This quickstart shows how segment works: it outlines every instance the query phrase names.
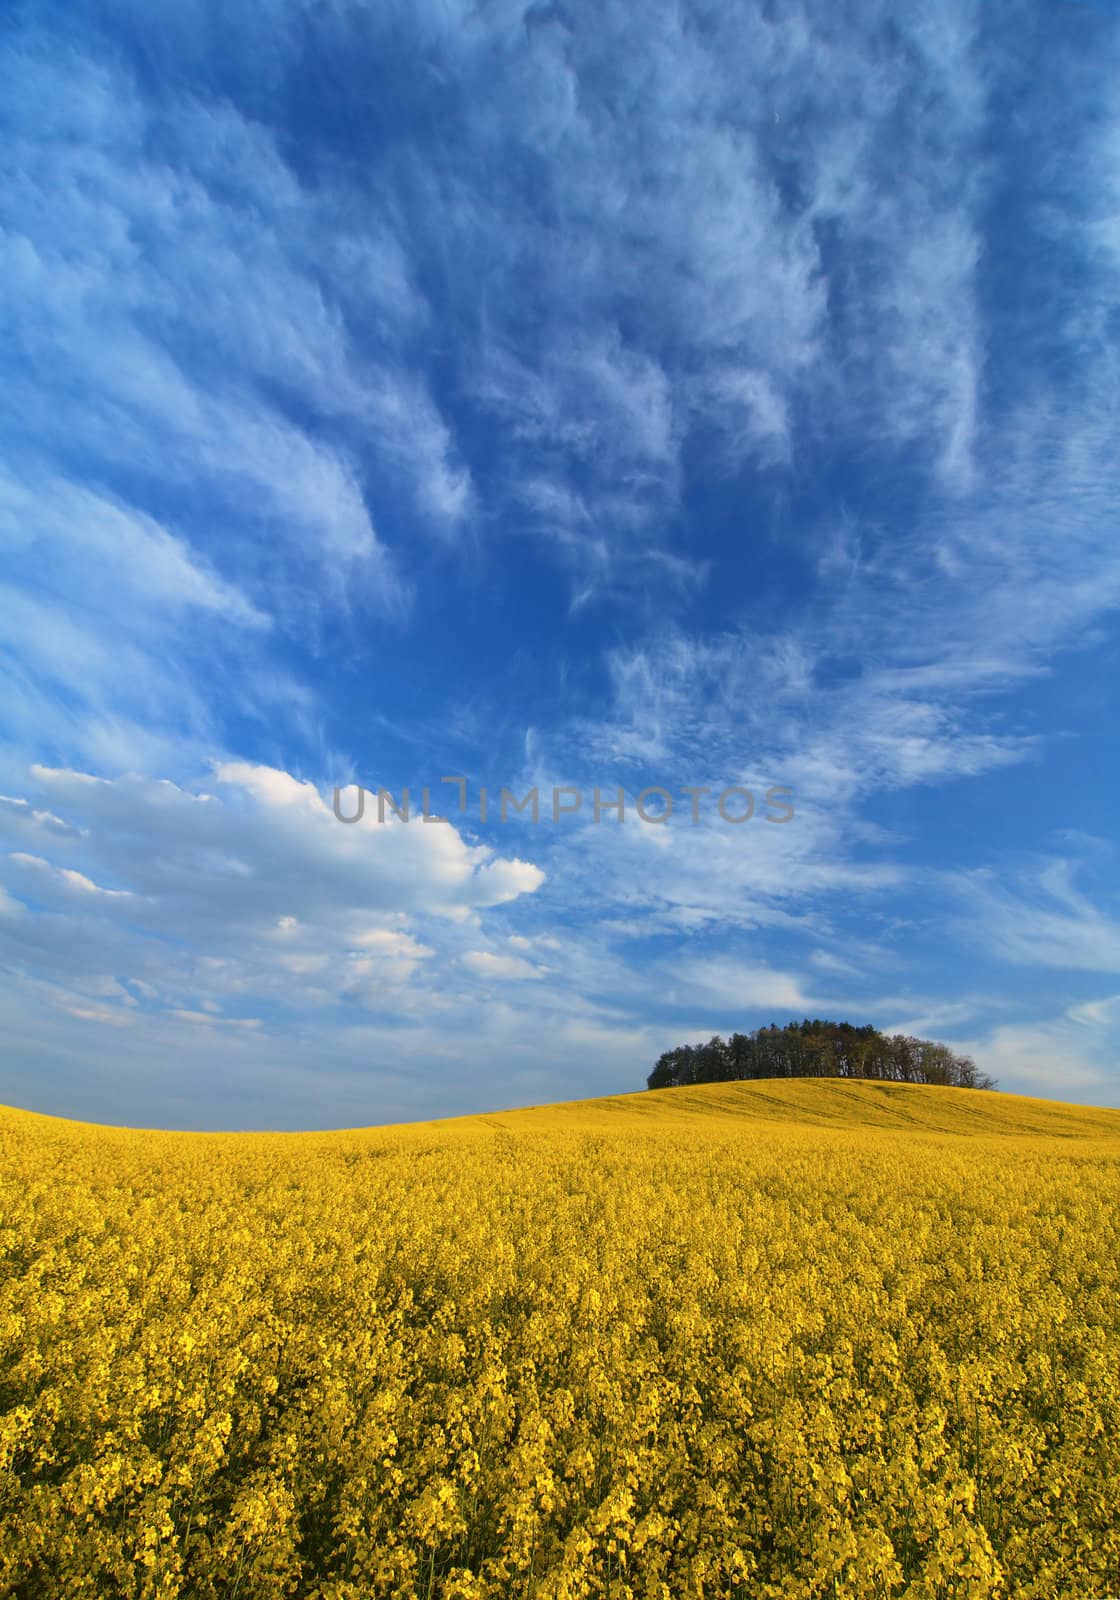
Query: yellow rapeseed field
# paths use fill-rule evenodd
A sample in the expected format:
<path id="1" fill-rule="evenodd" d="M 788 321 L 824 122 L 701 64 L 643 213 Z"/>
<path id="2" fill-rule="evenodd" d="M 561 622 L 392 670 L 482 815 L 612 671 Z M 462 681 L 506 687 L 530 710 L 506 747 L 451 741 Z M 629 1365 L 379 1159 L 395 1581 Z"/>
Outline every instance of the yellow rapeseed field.
<path id="1" fill-rule="evenodd" d="M 330 1134 L 179 1134 L 115 1130 L 2 1111 L 0 1358 L 0 1595 L 30 1600 L 181 1597 L 203 1600 L 433 1600 L 730 1597 L 1085 1600 L 1120 1594 L 1120 1114 L 963 1090 L 824 1081 L 765 1082 L 668 1091 L 462 1120 Z"/>

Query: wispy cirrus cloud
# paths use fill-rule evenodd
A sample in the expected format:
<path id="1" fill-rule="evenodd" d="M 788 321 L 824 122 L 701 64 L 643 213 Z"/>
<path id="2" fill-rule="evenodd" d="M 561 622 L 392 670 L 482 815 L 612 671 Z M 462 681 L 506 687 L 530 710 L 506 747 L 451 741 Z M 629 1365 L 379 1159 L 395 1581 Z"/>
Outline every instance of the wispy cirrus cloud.
<path id="1" fill-rule="evenodd" d="M 120 58 L 60 54 L 32 34 L 7 42 L 0 63 L 7 84 L 3 256 L 12 333 L 6 376 L 14 459 L 28 473 L 44 448 L 78 474 L 96 473 L 138 518 L 161 516 L 171 489 L 188 496 L 179 513 L 208 557 L 291 622 L 284 586 L 301 573 L 341 598 L 392 612 L 408 601 L 408 584 L 373 524 L 364 462 L 376 459 L 413 499 L 418 521 L 453 528 L 470 507 L 470 485 L 447 426 L 405 347 L 428 314 L 392 234 L 378 225 L 354 234 L 345 190 L 310 191 L 280 153 L 273 133 L 223 100 L 181 93 L 150 102 Z M 213 518 L 226 526 L 215 540 Z"/>
<path id="2" fill-rule="evenodd" d="M 1003 881 L 990 870 L 958 875 L 954 884 L 967 912 L 957 925 L 970 940 L 1006 961 L 1027 966 L 1098 973 L 1120 972 L 1120 919 L 1095 903 L 1076 883 L 1077 864 L 1069 859 L 1055 858 L 1040 862 L 1035 873 L 1021 873 L 1016 883 Z"/>

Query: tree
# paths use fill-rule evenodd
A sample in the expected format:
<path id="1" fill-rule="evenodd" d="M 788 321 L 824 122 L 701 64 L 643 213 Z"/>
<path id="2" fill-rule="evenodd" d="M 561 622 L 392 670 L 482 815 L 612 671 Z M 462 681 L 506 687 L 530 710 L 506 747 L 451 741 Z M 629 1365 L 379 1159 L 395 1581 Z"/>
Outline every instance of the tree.
<path id="1" fill-rule="evenodd" d="M 654 1089 L 723 1081 L 740 1081 L 769 1077 L 844 1077 L 994 1090 L 997 1081 L 979 1070 L 971 1058 L 956 1054 L 946 1045 L 899 1034 L 888 1038 L 870 1025 L 855 1026 L 849 1023 L 805 1018 L 780 1028 L 774 1023 L 748 1034 L 735 1033 L 726 1041 L 718 1034 L 702 1045 L 683 1045 L 662 1053 L 647 1079 L 647 1088 Z"/>

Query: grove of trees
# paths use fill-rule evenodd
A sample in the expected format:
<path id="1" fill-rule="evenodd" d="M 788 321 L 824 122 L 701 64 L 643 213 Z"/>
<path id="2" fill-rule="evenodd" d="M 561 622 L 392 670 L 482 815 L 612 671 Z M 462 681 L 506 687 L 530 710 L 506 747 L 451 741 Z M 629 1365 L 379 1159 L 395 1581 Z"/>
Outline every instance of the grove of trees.
<path id="1" fill-rule="evenodd" d="M 807 1018 L 779 1028 L 775 1023 L 747 1034 L 735 1033 L 726 1040 L 717 1035 L 705 1044 L 679 1046 L 662 1054 L 646 1081 L 649 1089 L 758 1078 L 840 1077 L 994 1090 L 996 1081 L 978 1069 L 970 1057 L 956 1054 L 943 1044 L 899 1034 L 887 1037 L 872 1026 Z"/>

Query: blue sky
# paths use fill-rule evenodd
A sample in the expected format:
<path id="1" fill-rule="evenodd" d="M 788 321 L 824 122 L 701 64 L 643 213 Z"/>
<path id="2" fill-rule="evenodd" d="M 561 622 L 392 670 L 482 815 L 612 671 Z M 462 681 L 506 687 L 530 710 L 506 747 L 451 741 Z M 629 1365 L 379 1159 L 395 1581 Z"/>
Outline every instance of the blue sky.
<path id="1" fill-rule="evenodd" d="M 637 1089 L 661 1049 L 809 1013 L 950 1041 L 1015 1091 L 1120 1105 L 1120 885 L 1115 840 L 1120 348 L 1120 17 L 1110 4 L 603 5 L 166 0 L 166 4 L 21 1 L 0 22 L 0 407 L 0 794 L 0 1096 L 15 1105 L 98 1120 L 195 1127 L 351 1125 Z M 441 824 L 334 820 L 333 787 L 431 788 Z M 543 794 L 542 821 L 480 818 L 479 786 Z M 679 796 L 669 823 L 642 823 L 631 801 L 650 785 Z M 757 816 L 728 825 L 714 799 L 728 785 L 757 794 Z M 625 821 L 588 815 L 594 787 L 630 796 Z M 768 823 L 760 796 L 777 784 L 793 790 L 794 819 Z M 554 786 L 585 795 L 580 813 L 551 821 Z M 443 775 L 469 780 L 461 815 Z M 711 788 L 691 821 L 684 786 Z"/>

